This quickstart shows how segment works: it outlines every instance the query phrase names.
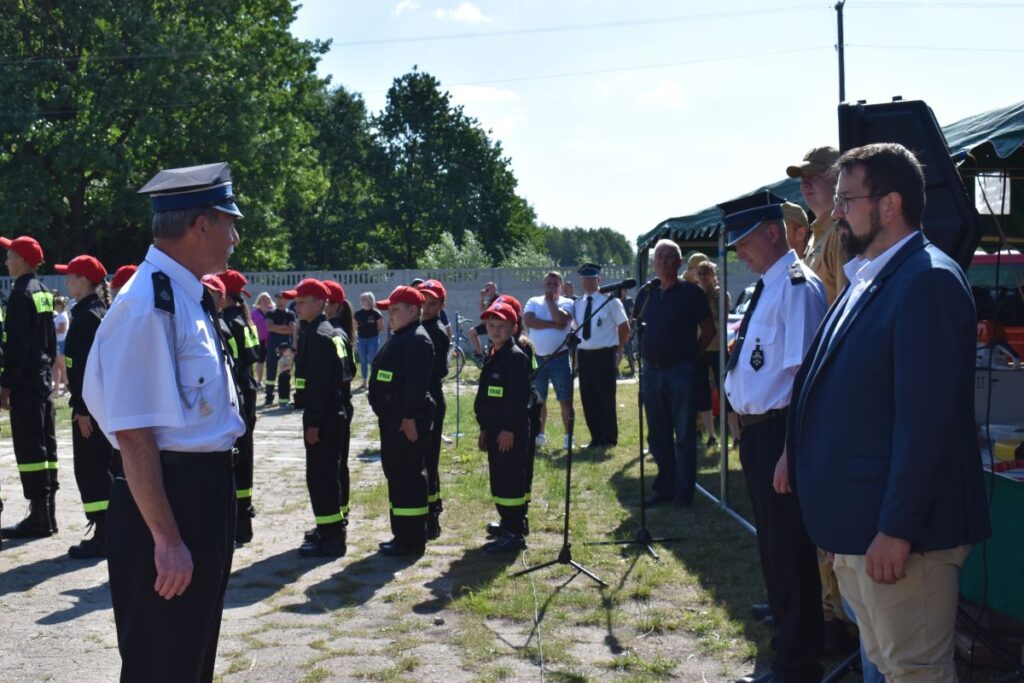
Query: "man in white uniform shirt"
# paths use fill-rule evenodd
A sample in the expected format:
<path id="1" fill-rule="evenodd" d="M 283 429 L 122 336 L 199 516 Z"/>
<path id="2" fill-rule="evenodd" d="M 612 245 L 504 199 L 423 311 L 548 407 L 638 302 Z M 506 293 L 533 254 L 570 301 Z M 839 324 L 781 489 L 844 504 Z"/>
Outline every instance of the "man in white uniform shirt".
<path id="1" fill-rule="evenodd" d="M 154 241 L 136 275 L 121 292 L 99 328 L 87 362 L 83 394 L 98 425 L 121 455 L 125 476 L 114 479 L 108 513 L 108 570 L 122 666 L 121 680 L 212 681 L 224 597 L 233 553 L 235 510 L 232 446 L 245 430 L 224 348 L 211 318 L 212 300 L 199 278 L 222 271 L 239 237 L 233 224 L 241 215 L 234 201 L 227 163 L 161 171 L 140 192 L 152 195 Z"/>
<path id="2" fill-rule="evenodd" d="M 538 447 L 546 443 L 545 431 L 547 415 L 548 382 L 554 385 L 556 398 L 559 403 L 563 425 L 567 435 L 569 430 L 570 400 L 572 389 L 572 377 L 569 362 L 569 349 L 567 344 L 563 344 L 571 328 L 573 299 L 561 296 L 562 275 L 552 270 L 544 278 L 544 295 L 530 298 L 524 308 L 524 323 L 529 329 L 529 337 L 534 346 L 538 367 L 534 380 L 534 384 L 544 404 L 541 409 L 540 430 L 536 438 Z M 563 440 L 563 447 L 568 447 L 568 435 Z"/>
<path id="3" fill-rule="evenodd" d="M 764 192 L 723 204 L 728 246 L 735 246 L 738 258 L 760 276 L 726 367 L 725 390 L 741 424 L 740 458 L 752 503 L 763 575 L 775 628 L 772 644 L 777 656 L 770 671 L 745 677 L 740 682 L 816 683 L 822 676 L 821 656 L 825 637 L 816 550 L 803 524 L 800 508 L 793 494 L 778 492 L 772 486 L 777 475 L 787 482 L 785 449 L 786 420 L 794 379 L 828 306 L 822 281 L 789 249 L 781 198 Z"/>
<path id="4" fill-rule="evenodd" d="M 579 342 L 577 348 L 577 362 L 581 401 L 587 426 L 591 436 L 590 448 L 612 447 L 617 445 L 618 437 L 616 405 L 616 361 L 629 337 L 630 328 L 622 302 L 616 297 L 605 303 L 610 295 L 599 292 L 600 278 L 600 266 L 589 262 L 579 268 L 580 281 L 584 294 L 573 303 L 574 331 Z"/>

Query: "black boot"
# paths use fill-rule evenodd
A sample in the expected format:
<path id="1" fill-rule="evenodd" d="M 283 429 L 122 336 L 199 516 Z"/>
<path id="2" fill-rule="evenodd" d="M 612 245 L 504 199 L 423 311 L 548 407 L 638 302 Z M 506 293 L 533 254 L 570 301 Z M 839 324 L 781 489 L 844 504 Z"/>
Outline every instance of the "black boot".
<path id="1" fill-rule="evenodd" d="M 299 555 L 306 557 L 344 557 L 347 551 L 347 532 L 343 525 L 336 533 L 327 534 L 318 532 L 313 540 L 308 541 L 299 548 Z"/>
<path id="2" fill-rule="evenodd" d="M 245 507 L 239 507 L 237 511 L 235 542 L 237 548 L 251 541 L 253 537 L 252 519 L 254 515 L 250 505 Z"/>
<path id="3" fill-rule="evenodd" d="M 440 537 L 441 529 L 439 518 L 440 518 L 440 510 L 430 512 L 427 521 L 427 540 L 435 540 Z"/>
<path id="4" fill-rule="evenodd" d="M 79 544 L 72 546 L 68 549 L 68 555 L 73 558 L 78 559 L 88 559 L 101 558 L 105 557 L 105 517 L 100 517 L 94 521 L 90 521 L 89 526 L 93 526 L 93 537 L 82 540 Z"/>
<path id="5" fill-rule="evenodd" d="M 499 538 L 505 530 L 500 521 L 489 522 L 486 528 L 486 534 L 488 538 Z M 523 529 L 522 536 L 529 536 L 530 533 L 529 528 L 528 518 L 523 518 Z"/>
<path id="6" fill-rule="evenodd" d="M 2 529 L 3 538 L 44 538 L 52 535 L 51 519 L 48 512 L 46 499 L 29 500 L 29 510 L 24 519 L 16 525 Z"/>
<path id="7" fill-rule="evenodd" d="M 56 520 L 56 509 L 55 498 L 56 492 L 54 491 L 48 494 L 46 506 L 50 524 L 50 529 L 53 534 L 58 533 L 58 528 Z"/>

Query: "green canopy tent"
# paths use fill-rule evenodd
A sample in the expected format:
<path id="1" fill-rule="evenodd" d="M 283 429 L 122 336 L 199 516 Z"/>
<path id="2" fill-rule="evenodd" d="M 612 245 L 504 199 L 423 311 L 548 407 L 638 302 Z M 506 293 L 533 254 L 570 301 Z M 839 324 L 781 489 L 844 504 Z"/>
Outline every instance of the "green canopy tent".
<path id="1" fill-rule="evenodd" d="M 1024 115 L 1024 101 L 973 116 L 943 127 L 943 134 L 951 153 L 967 152 L 959 170 L 968 192 L 972 193 L 980 210 L 983 228 L 982 244 L 994 250 L 1005 244 L 1024 244 Z M 723 295 L 719 301 L 720 327 L 728 320 L 724 294 L 728 289 L 728 272 L 721 223 L 721 210 L 715 205 L 690 215 L 666 219 L 638 239 L 637 270 L 639 281 L 646 282 L 650 251 L 660 239 L 669 239 L 679 243 L 683 251 L 697 249 L 717 258 Z M 727 439 L 720 439 L 720 490 L 718 498 L 698 484 L 698 490 L 755 535 L 757 531 L 749 522 L 728 506 L 728 460 Z M 798 180 L 787 178 L 741 196 L 767 190 L 804 206 Z M 725 392 L 720 392 L 720 432 L 726 432 Z M 995 216 L 983 210 L 985 197 L 998 214 L 999 206 L 1009 212 Z M 979 192 L 979 177 L 1000 176 L 985 185 L 986 193 Z M 723 344 L 719 367 L 725 367 L 725 349 Z M 1003 202 L 1008 196 L 1009 207 Z"/>

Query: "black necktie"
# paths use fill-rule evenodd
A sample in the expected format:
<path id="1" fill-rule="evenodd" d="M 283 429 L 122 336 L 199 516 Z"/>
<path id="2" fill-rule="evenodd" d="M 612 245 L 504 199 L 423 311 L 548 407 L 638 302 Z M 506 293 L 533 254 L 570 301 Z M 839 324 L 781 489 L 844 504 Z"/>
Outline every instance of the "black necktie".
<path id="1" fill-rule="evenodd" d="M 592 303 L 592 296 L 588 295 L 584 315 L 585 320 L 583 326 L 583 340 L 589 340 L 591 336 L 591 325 Z"/>
<path id="2" fill-rule="evenodd" d="M 726 368 L 726 373 L 734 368 L 738 361 L 747 330 L 751 319 L 764 287 L 763 279 L 759 279 L 756 285 L 740 327 L 734 347 L 727 361 Z"/>

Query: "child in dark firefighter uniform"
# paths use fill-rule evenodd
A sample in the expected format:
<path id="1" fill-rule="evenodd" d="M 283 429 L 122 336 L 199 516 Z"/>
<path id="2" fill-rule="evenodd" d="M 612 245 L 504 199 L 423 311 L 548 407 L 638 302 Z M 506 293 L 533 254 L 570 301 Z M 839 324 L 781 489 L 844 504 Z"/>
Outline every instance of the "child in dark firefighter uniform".
<path id="1" fill-rule="evenodd" d="M 432 540 L 439 538 L 441 530 L 439 519 L 443 508 L 440 490 L 439 465 L 446 405 L 442 389 L 442 382 L 448 373 L 448 355 L 451 343 L 446 325 L 442 321 L 441 316 L 446 300 L 446 292 L 442 282 L 431 279 L 417 285 L 418 291 L 425 297 L 421 315 L 421 324 L 430 336 L 434 350 L 433 369 L 431 377 L 430 392 L 436 406 L 428 441 L 428 449 L 426 455 L 426 464 L 429 514 L 427 522 L 427 539 Z"/>
<path id="2" fill-rule="evenodd" d="M 253 368 L 259 357 L 259 343 L 258 334 L 243 296 L 251 296 L 244 288 L 248 281 L 243 274 L 235 270 L 228 270 L 217 275 L 225 288 L 221 316 L 230 334 L 227 340 L 227 346 L 234 363 L 235 380 L 239 391 L 241 414 L 246 426 L 246 433 L 235 441 L 235 447 L 238 452 L 234 466 L 236 489 L 236 545 L 243 545 L 251 541 L 253 536 L 252 519 L 255 515 L 253 503 L 254 442 L 253 437 L 256 420 L 256 405 L 259 386 L 254 376 Z"/>
<path id="3" fill-rule="evenodd" d="M 7 249 L 7 268 L 14 280 L 7 305 L 4 363 L 0 379 L 0 407 L 10 410 L 10 423 L 14 453 L 25 497 L 29 500 L 28 514 L 19 524 L 2 529 L 5 538 L 32 538 L 47 537 L 57 532 L 55 513 L 55 495 L 58 488 L 54 405 L 52 399 L 52 367 L 57 351 L 56 335 L 53 320 L 53 295 L 38 278 L 35 271 L 44 259 L 43 250 L 34 238 L 22 236 L 12 240 L 0 237 L 0 245 Z"/>
<path id="4" fill-rule="evenodd" d="M 316 524 L 316 534 L 310 534 L 298 551 L 301 555 L 311 557 L 340 557 L 345 555 L 347 518 L 343 508 L 338 482 L 340 444 L 348 439 L 347 401 L 345 388 L 352 378 L 345 336 L 327 321 L 323 310 L 330 291 L 321 281 L 307 278 L 295 288 L 296 313 L 299 320 L 305 323 L 300 334 L 294 369 L 294 406 L 303 410 L 303 425 L 306 454 L 306 479 Z"/>
<path id="5" fill-rule="evenodd" d="M 392 336 L 374 358 L 369 379 L 368 399 L 378 419 L 381 442 L 381 460 L 388 486 L 391 528 L 395 538 L 380 545 L 381 553 L 388 556 L 422 556 L 426 541 L 426 526 L 429 513 L 425 465 L 434 402 L 429 392 L 432 372 L 434 352 L 430 336 L 420 323 L 420 314 L 424 299 L 422 294 L 412 287 L 398 286 L 387 299 L 378 302 L 378 306 L 388 310 Z"/>
<path id="6" fill-rule="evenodd" d="M 83 255 L 55 267 L 56 272 L 66 274 L 68 292 L 77 302 L 71 311 L 71 318 L 65 342 L 65 354 L 72 414 L 72 441 L 75 478 L 80 492 L 86 517 L 93 529 L 93 536 L 67 549 L 70 557 L 78 559 L 105 557 L 106 533 L 106 515 L 113 476 L 113 448 L 103 433 L 96 426 L 82 396 L 82 389 L 86 362 L 98 328 L 109 307 L 109 294 L 104 279 L 108 273 L 102 263 L 93 256 Z"/>
<path id="7" fill-rule="evenodd" d="M 537 445 L 534 436 L 540 432 L 540 417 L 543 401 L 531 380 L 530 389 L 530 399 L 528 411 L 530 434 L 524 466 L 525 475 L 526 505 L 523 522 L 523 536 L 529 536 L 529 506 L 531 494 Z M 531 373 L 536 370 L 538 365 L 533 344 L 524 332 L 521 301 L 510 295 L 504 294 L 493 299 L 492 304 L 503 303 L 510 305 L 516 312 L 516 330 L 513 336 L 513 341 L 526 354 L 530 364 Z M 491 522 L 485 527 L 488 538 L 497 538 L 501 536 L 503 529 L 500 520 Z"/>
<path id="8" fill-rule="evenodd" d="M 481 430 L 478 442 L 480 449 L 487 451 L 492 497 L 500 517 L 501 534 L 484 547 L 488 554 L 516 552 L 526 547 L 524 538 L 527 500 L 526 463 L 530 433 L 528 410 L 530 403 L 530 359 L 512 339 L 517 327 L 517 318 L 514 308 L 506 303 L 495 303 L 481 314 L 493 349 L 482 370 L 474 407 Z"/>

